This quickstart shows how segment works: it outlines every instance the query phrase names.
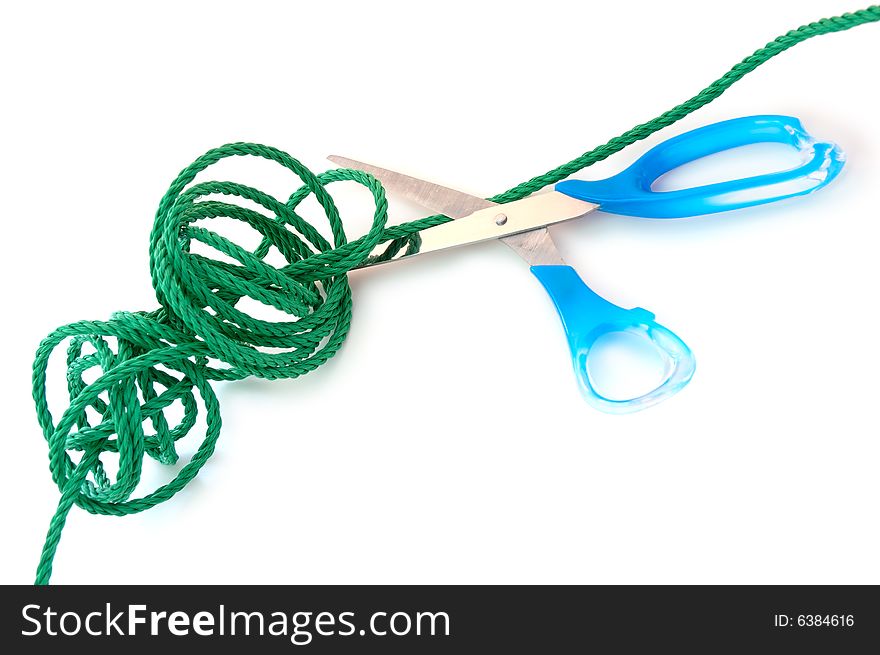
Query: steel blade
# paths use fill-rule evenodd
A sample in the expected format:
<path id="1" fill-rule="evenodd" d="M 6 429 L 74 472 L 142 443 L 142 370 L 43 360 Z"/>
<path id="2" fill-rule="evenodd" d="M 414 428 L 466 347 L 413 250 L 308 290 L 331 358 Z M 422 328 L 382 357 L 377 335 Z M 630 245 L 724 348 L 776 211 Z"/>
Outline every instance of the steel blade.
<path id="1" fill-rule="evenodd" d="M 461 192 L 407 175 L 348 158 L 332 155 L 327 159 L 341 166 L 367 172 L 377 178 L 391 195 L 397 195 L 408 199 L 430 210 L 455 219 L 461 218 L 496 204 L 482 198 Z"/>
<path id="2" fill-rule="evenodd" d="M 456 219 L 464 218 L 484 209 L 499 205 L 488 200 L 416 178 L 408 175 L 342 156 L 331 155 L 327 159 L 341 166 L 367 172 L 379 180 L 390 194 L 399 195 L 411 200 L 428 209 Z M 564 265 L 564 261 L 545 225 L 535 229 L 498 238 L 503 242 L 531 266 L 542 265 Z M 397 261 L 414 255 L 410 255 L 389 261 Z"/>

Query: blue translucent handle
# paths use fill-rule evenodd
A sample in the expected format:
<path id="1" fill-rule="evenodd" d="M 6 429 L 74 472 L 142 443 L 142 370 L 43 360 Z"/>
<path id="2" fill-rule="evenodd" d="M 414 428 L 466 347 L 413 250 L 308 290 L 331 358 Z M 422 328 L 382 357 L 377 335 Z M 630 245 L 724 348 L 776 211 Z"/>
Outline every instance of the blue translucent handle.
<path id="1" fill-rule="evenodd" d="M 604 212 L 651 218 L 670 218 L 702 215 L 767 203 L 812 192 L 826 185 L 837 176 L 844 164 L 844 155 L 835 144 L 815 141 L 804 129 L 798 119 L 786 116 L 762 115 L 729 120 L 700 128 L 675 137 L 654 147 L 624 171 L 608 179 L 597 181 L 568 180 L 556 184 L 557 191 L 576 198 L 598 204 Z M 688 162 L 732 148 L 764 142 L 784 143 L 803 153 L 804 163 L 794 169 L 675 191 L 657 192 L 651 190 L 651 186 L 660 176 Z"/>
<path id="2" fill-rule="evenodd" d="M 655 322 L 653 314 L 641 308 L 624 309 L 603 299 L 586 285 L 572 267 L 563 265 L 533 266 L 530 270 L 540 281 L 553 300 L 560 316 L 568 339 L 576 375 L 582 392 L 589 403 L 600 410 L 613 413 L 623 413 L 637 411 L 658 403 L 679 391 L 689 382 L 695 370 L 695 360 L 688 346 L 671 331 Z M 609 399 L 598 392 L 589 370 L 588 363 L 592 347 L 600 337 L 611 332 L 625 332 L 637 334 L 649 340 L 658 351 L 664 366 L 663 381 L 653 390 L 636 398 L 626 399 Z"/>

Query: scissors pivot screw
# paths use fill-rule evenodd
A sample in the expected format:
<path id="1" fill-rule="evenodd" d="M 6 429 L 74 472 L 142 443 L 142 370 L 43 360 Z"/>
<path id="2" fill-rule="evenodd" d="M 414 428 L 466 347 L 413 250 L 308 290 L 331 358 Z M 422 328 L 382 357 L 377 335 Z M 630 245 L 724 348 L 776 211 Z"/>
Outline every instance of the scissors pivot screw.
<path id="1" fill-rule="evenodd" d="M 502 226 L 506 224 L 508 219 L 507 215 L 503 213 L 499 213 L 495 218 L 495 222 L 497 226 Z"/>

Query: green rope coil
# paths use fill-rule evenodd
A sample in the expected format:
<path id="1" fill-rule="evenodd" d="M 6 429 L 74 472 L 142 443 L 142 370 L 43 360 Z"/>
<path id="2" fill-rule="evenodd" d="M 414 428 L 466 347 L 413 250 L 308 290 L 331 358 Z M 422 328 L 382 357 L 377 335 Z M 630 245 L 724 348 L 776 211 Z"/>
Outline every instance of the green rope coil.
<path id="1" fill-rule="evenodd" d="M 150 271 L 160 308 L 151 312 L 116 312 L 109 321 L 82 321 L 59 328 L 42 341 L 37 350 L 33 369 L 33 392 L 38 420 L 49 446 L 50 472 L 62 495 L 49 527 L 35 583 L 48 584 L 54 557 L 69 510 L 74 504 L 93 514 L 122 516 L 143 511 L 171 498 L 193 479 L 214 451 L 221 424 L 219 404 L 210 382 L 254 376 L 269 379 L 293 378 L 314 370 L 339 351 L 351 325 L 352 305 L 347 273 L 368 259 L 377 246 L 387 243 L 381 260 L 418 246 L 418 232 L 451 219 L 438 215 L 387 228 L 387 204 L 383 188 L 372 176 L 355 170 L 334 170 L 316 176 L 290 155 L 269 146 L 235 142 L 207 152 L 180 173 L 160 202 L 150 240 Z M 818 21 L 786 33 L 748 57 L 693 98 L 557 168 L 490 199 L 502 203 L 520 199 L 601 160 L 679 120 L 720 96 L 727 88 L 772 57 L 806 39 L 880 20 L 880 5 Z M 220 160 L 236 155 L 269 159 L 293 172 L 303 184 L 285 203 L 247 185 L 215 181 L 192 184 L 198 174 Z M 198 395 L 206 411 L 206 430 L 199 449 L 173 480 L 142 498 L 131 498 L 140 481 L 145 454 L 165 465 L 178 462 L 176 442 L 186 436 L 196 423 Z M 371 191 L 376 208 L 367 234 L 349 243 L 328 187 L 338 181 L 354 181 Z M 56 424 L 46 400 L 46 372 L 51 353 L 67 340 L 67 381 L 70 403 Z M 204 226 L 220 217 L 244 222 L 263 237 L 252 253 Z M 296 212 L 301 201 L 314 195 L 331 227 L 332 244 Z M 290 321 L 270 322 L 251 317 L 236 306 L 246 296 L 290 315 Z M 217 260 L 190 251 L 193 241 L 208 245 L 237 263 Z M 113 481 L 104 469 L 103 453 L 118 453 L 118 471 Z M 274 246 L 288 263 L 278 269 L 264 260 Z M 207 197 L 248 200 L 266 212 Z M 170 425 L 165 412 L 174 405 L 183 416 L 176 425 Z M 85 374 L 98 374 L 95 382 L 85 383 Z"/>

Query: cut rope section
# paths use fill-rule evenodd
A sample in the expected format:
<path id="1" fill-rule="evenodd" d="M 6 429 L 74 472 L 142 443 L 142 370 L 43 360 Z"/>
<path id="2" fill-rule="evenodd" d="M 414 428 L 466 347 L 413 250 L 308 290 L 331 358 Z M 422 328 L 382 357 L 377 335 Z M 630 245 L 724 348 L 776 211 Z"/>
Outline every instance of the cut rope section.
<path id="1" fill-rule="evenodd" d="M 214 451 L 221 424 L 219 405 L 210 381 L 237 380 L 252 376 L 268 379 L 294 378 L 316 369 L 339 350 L 351 326 L 352 305 L 347 273 L 369 259 L 376 246 L 388 244 L 378 259 L 388 259 L 418 247 L 420 231 L 452 220 L 439 214 L 387 229 L 387 203 L 381 183 L 364 172 L 342 169 L 315 175 L 290 155 L 269 146 L 236 142 L 208 151 L 180 173 L 160 202 L 150 240 L 150 270 L 160 308 L 151 312 L 117 312 L 107 321 L 83 321 L 63 326 L 49 335 L 37 349 L 33 372 L 33 392 L 38 420 L 48 443 L 51 475 L 62 495 L 52 518 L 36 574 L 36 585 L 49 583 L 53 560 L 69 510 L 74 504 L 93 514 L 123 516 L 143 511 L 171 498 L 193 479 Z M 734 83 L 777 54 L 809 38 L 880 21 L 880 5 L 814 22 L 784 34 L 742 61 L 693 98 L 557 168 L 491 198 L 500 203 L 515 201 L 569 176 L 670 125 L 717 98 Z M 243 184 L 216 181 L 191 184 L 199 173 L 226 157 L 249 156 L 272 160 L 294 173 L 303 185 L 285 202 Z M 145 454 L 165 465 L 178 462 L 176 444 L 196 425 L 198 395 L 206 411 L 206 429 L 200 447 L 174 479 L 142 498 L 131 498 L 140 481 Z M 376 205 L 372 225 L 366 235 L 349 243 L 338 211 L 326 187 L 338 181 L 353 181 L 369 189 Z M 46 400 L 46 372 L 51 353 L 66 340 L 69 405 L 56 424 Z M 204 226 L 217 217 L 243 221 L 262 236 L 261 243 L 252 253 Z M 330 224 L 332 244 L 296 212 L 299 204 L 314 195 Z M 290 321 L 274 322 L 254 318 L 235 306 L 243 297 L 252 299 L 290 315 Z M 194 241 L 225 254 L 222 262 L 190 251 Z M 118 455 L 118 471 L 112 481 L 101 458 L 105 452 Z M 264 260 L 273 246 L 288 263 L 278 269 Z M 262 208 L 265 212 L 205 197 L 243 199 Z M 173 406 L 181 419 L 172 427 L 164 412 Z M 88 384 L 83 378 L 86 373 L 98 379 Z"/>

